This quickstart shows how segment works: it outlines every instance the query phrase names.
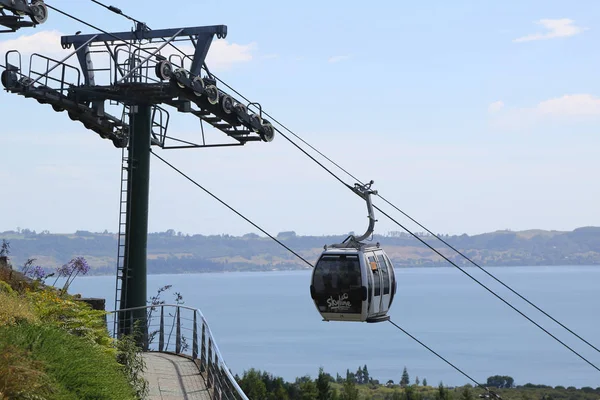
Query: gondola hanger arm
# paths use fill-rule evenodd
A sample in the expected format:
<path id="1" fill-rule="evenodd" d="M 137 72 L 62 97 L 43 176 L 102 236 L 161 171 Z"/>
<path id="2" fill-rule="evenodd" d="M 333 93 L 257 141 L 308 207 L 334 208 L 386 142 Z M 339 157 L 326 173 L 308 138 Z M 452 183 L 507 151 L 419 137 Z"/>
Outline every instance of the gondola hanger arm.
<path id="1" fill-rule="evenodd" d="M 374 214 L 373 207 L 371 199 L 371 195 L 377 195 L 377 191 L 370 188 L 374 182 L 372 179 L 369 183 L 362 185 L 364 184 L 355 183 L 354 187 L 352 188 L 353 192 L 366 201 L 367 205 L 369 222 L 368 228 L 364 234 L 360 236 L 352 236 L 348 239 L 358 242 L 366 239 L 373 234 L 374 229 L 376 220 Z"/>

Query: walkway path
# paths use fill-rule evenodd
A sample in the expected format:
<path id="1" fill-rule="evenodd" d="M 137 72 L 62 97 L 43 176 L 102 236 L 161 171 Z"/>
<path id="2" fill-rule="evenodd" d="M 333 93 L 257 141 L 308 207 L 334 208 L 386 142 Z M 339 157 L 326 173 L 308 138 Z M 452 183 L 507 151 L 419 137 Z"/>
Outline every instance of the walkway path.
<path id="1" fill-rule="evenodd" d="M 210 400 L 210 392 L 205 386 L 204 378 L 200 374 L 196 364 L 190 359 L 172 354 L 152 352 L 142 353 L 147 367 L 143 377 L 149 382 L 149 400 L 173 400 L 177 399 L 198 400 Z"/>

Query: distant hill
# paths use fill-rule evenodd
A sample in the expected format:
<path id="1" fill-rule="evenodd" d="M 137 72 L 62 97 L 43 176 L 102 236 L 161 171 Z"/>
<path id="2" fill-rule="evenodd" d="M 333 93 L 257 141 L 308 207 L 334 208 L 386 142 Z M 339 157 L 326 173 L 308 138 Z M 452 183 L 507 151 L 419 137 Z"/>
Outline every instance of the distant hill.
<path id="1" fill-rule="evenodd" d="M 169 273 L 235 271 L 286 270 L 306 268 L 305 264 L 269 238 L 248 234 L 242 236 L 220 235 L 186 235 L 170 230 L 165 232 L 151 233 L 148 239 L 148 273 Z M 600 227 L 583 227 L 570 231 L 556 231 L 530 230 L 517 232 L 501 231 L 470 236 L 465 234 L 452 236 L 442 235 L 443 239 L 483 266 L 600 265 Z M 97 233 L 78 231 L 73 234 L 53 234 L 46 231 L 39 233 L 25 229 L 0 233 L 0 238 L 9 241 L 13 265 L 21 265 L 28 258 L 35 258 L 37 264 L 47 267 L 55 267 L 63 264 L 75 256 L 84 256 L 91 266 L 93 274 L 114 274 L 117 246 L 117 235 L 112 233 Z M 380 242 L 392 259 L 396 267 L 424 267 L 445 266 L 449 264 L 408 234 L 400 232 L 389 232 L 386 236 L 374 235 L 373 242 Z M 311 262 L 315 261 L 325 244 L 338 243 L 348 235 L 330 236 L 298 236 L 292 231 L 278 233 L 277 238 Z M 459 265 L 464 266 L 468 263 L 430 235 L 418 234 L 423 239 Z"/>

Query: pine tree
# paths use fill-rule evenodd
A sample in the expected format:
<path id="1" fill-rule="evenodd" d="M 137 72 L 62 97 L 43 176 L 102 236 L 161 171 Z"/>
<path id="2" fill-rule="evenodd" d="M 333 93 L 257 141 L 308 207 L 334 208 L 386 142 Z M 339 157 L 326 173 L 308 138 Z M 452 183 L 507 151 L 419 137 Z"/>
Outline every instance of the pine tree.
<path id="1" fill-rule="evenodd" d="M 423 378 L 423 386 L 427 386 L 427 382 L 426 378 Z"/>
<path id="2" fill-rule="evenodd" d="M 415 385 L 418 386 L 420 382 L 418 375 L 415 380 Z"/>
<path id="3" fill-rule="evenodd" d="M 364 383 L 368 383 L 370 382 L 370 378 L 369 374 L 366 363 L 363 368 L 363 375 Z"/>
<path id="4" fill-rule="evenodd" d="M 359 392 L 357 387 L 356 389 L 355 379 L 348 370 L 346 378 L 343 386 L 342 391 L 340 398 L 342 400 L 359 400 Z"/>
<path id="5" fill-rule="evenodd" d="M 410 382 L 408 373 L 406 367 L 404 367 L 402 375 L 400 382 L 401 387 L 405 387 L 410 384 L 408 383 Z"/>
<path id="6" fill-rule="evenodd" d="M 323 368 L 320 368 L 318 377 L 316 380 L 316 385 L 318 392 L 317 400 L 330 400 L 332 396 L 332 392 L 329 377 L 328 375 L 324 373 Z"/>
<path id="7" fill-rule="evenodd" d="M 313 400 L 318 398 L 318 390 L 316 384 L 311 379 L 304 381 L 299 384 L 300 394 L 300 399 L 305 400 Z"/>
<path id="8" fill-rule="evenodd" d="M 348 368 L 346 374 L 346 380 L 350 380 L 351 381 L 354 383 L 356 383 L 356 377 L 355 373 L 350 372 Z"/>
<path id="9" fill-rule="evenodd" d="M 362 367 L 359 366 L 355 375 L 356 377 L 356 381 L 358 384 L 362 384 L 365 383 L 364 380 L 363 372 Z"/>
<path id="10" fill-rule="evenodd" d="M 438 391 L 435 394 L 434 398 L 436 399 L 434 400 L 452 400 L 452 395 L 450 391 L 446 388 L 444 387 L 442 382 L 441 381 L 438 387 Z"/>

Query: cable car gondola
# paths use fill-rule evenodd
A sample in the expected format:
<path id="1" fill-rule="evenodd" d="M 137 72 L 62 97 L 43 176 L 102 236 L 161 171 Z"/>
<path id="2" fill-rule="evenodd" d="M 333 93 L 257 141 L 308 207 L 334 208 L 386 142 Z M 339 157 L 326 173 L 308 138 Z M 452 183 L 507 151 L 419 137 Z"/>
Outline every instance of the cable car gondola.
<path id="1" fill-rule="evenodd" d="M 387 313 L 391 306 L 396 290 L 396 283 L 394 270 L 391 261 L 379 244 L 366 244 L 361 242 L 373 233 L 375 221 L 370 195 L 378 193 L 370 189 L 373 181 L 365 185 L 355 184 L 353 191 L 366 201 L 369 214 L 369 225 L 367 231 L 362 236 L 356 237 L 352 234 L 341 243 L 327 246 L 320 256 L 313 271 L 310 288 L 311 296 L 319 312 L 325 321 L 381 322 L 389 320 Z"/>

